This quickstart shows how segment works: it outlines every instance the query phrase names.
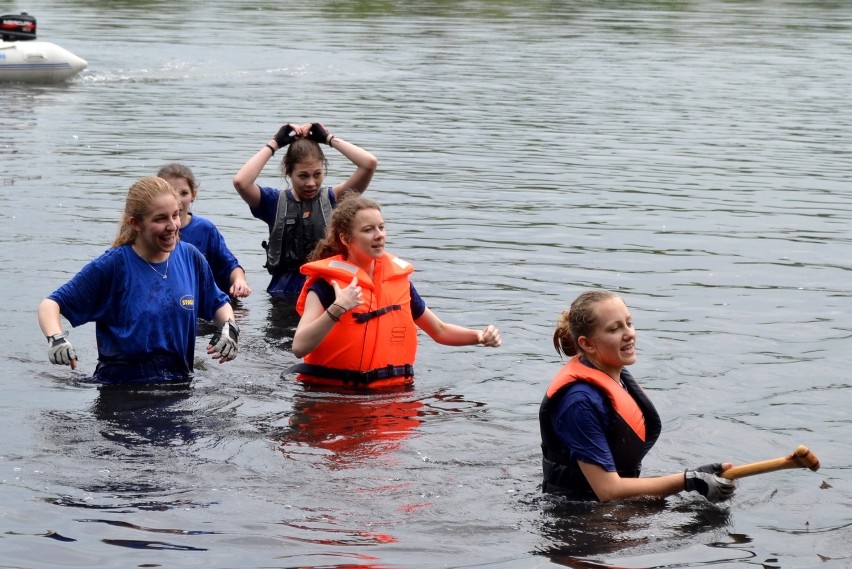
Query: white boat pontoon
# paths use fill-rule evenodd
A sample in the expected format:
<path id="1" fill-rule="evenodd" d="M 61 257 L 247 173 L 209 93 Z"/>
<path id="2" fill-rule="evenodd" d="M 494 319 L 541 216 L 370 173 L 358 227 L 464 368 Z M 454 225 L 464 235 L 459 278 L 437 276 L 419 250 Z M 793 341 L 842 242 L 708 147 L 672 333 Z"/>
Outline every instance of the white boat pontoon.
<path id="1" fill-rule="evenodd" d="M 36 19 L 26 13 L 0 16 L 0 82 L 58 82 L 71 78 L 87 67 L 88 63 L 83 59 L 52 43 L 36 40 Z"/>

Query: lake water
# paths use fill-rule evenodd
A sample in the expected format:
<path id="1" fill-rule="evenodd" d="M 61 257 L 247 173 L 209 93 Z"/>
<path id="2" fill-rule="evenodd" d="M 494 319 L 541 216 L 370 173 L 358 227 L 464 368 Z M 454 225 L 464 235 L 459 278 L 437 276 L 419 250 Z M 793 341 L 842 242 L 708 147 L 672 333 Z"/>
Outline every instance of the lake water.
<path id="1" fill-rule="evenodd" d="M 66 85 L 0 85 L 0 276 L 7 299 L 2 327 L 3 383 L 0 408 L 0 565 L 5 567 L 414 568 L 453 567 L 698 567 L 831 568 L 852 566 L 851 319 L 852 196 L 850 192 L 852 49 L 852 5 L 842 2 L 724 1 L 471 2 L 286 2 L 37 0 L 0 2 L 2 13 L 30 12 L 38 18 L 40 36 L 88 60 L 89 68 Z M 368 194 L 383 204 L 391 251 L 416 264 L 415 285 L 442 319 L 476 328 L 493 321 L 503 330 L 504 346 L 495 350 L 441 347 L 422 336 L 413 391 L 358 397 L 306 391 L 279 373 L 295 362 L 289 346 L 296 321 L 291 310 L 269 300 L 260 242 L 266 233 L 232 188 L 231 176 L 285 122 L 314 122 L 374 153 L 381 162 Z M 86 381 L 97 359 L 93 324 L 70 331 L 81 362 L 78 373 L 49 364 L 35 314 L 37 303 L 109 246 L 128 185 L 175 159 L 191 166 L 202 183 L 194 211 L 216 222 L 247 271 L 255 293 L 240 305 L 241 353 L 229 365 L 208 364 L 199 339 L 196 381 L 191 392 L 132 398 L 99 391 Z M 556 315 L 586 288 L 617 289 L 631 306 L 639 334 L 639 360 L 632 369 L 663 415 L 664 433 L 644 464 L 645 475 L 664 474 L 715 461 L 751 462 L 783 456 L 804 443 L 821 459 L 820 471 L 789 470 L 742 479 L 733 502 L 720 508 L 688 494 L 650 503 L 568 506 L 541 497 L 537 411 L 546 386 L 561 364 L 550 342 Z M 328 180 L 334 184 L 350 173 L 345 159 L 331 150 Z M 272 162 L 259 181 L 282 185 Z"/>

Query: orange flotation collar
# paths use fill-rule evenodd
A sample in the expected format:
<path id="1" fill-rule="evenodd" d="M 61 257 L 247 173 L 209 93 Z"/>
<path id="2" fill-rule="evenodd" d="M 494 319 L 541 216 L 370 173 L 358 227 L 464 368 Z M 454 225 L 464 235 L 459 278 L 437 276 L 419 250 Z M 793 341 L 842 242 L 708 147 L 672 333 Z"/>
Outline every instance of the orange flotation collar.
<path id="1" fill-rule="evenodd" d="M 597 369 L 589 367 L 580 362 L 580 356 L 574 356 L 556 375 L 548 388 L 546 395 L 549 399 L 566 385 L 578 381 L 582 381 L 592 384 L 606 394 L 615 412 L 631 429 L 638 436 L 641 441 L 646 442 L 646 429 L 644 415 L 636 402 L 624 388 L 616 383 L 609 375 Z"/>
<path id="2" fill-rule="evenodd" d="M 417 343 L 417 329 L 412 316 L 409 275 L 415 270 L 412 264 L 384 252 L 375 262 L 373 278 L 340 255 L 306 264 L 299 270 L 308 277 L 296 305 L 297 313 L 303 314 L 308 290 L 317 280 L 336 281 L 341 288 L 349 285 L 354 276 L 362 290 L 363 302 L 361 306 L 346 313 L 317 347 L 304 358 L 304 363 L 295 365 L 293 369 L 301 374 L 296 378 L 309 384 L 335 387 L 346 386 L 364 387 L 375 389 L 410 384 L 413 380 Z"/>

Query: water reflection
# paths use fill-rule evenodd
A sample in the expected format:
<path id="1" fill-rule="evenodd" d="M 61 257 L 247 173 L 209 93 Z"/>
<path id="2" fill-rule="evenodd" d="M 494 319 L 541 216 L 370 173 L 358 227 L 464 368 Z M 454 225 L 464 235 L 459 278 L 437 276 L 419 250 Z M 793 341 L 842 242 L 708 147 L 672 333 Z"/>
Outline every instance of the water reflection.
<path id="1" fill-rule="evenodd" d="M 342 390 L 314 390 L 306 386 L 305 391 L 294 393 L 293 406 L 289 432 L 280 445 L 281 452 L 287 457 L 294 458 L 299 454 L 305 453 L 304 446 L 324 451 L 324 462 L 332 469 L 350 468 L 370 459 L 392 452 L 400 447 L 404 439 L 411 435 L 421 423 L 419 414 L 424 402 L 412 397 L 413 389 L 409 387 L 396 391 L 365 394 Z"/>
<path id="2" fill-rule="evenodd" d="M 648 517 L 658 515 L 665 510 L 666 505 L 664 500 L 637 501 L 633 503 L 605 504 L 565 501 L 555 497 L 546 496 L 542 501 L 543 511 L 542 515 L 543 523 L 541 530 L 542 534 L 551 543 L 542 552 L 556 562 L 570 567 L 578 558 L 612 553 L 642 544 L 647 541 L 635 533 L 626 531 L 630 528 L 649 527 L 643 521 Z"/>
<path id="3" fill-rule="evenodd" d="M 192 411 L 181 407 L 180 403 L 187 401 L 191 395 L 190 382 L 174 386 L 159 386 L 131 387 L 120 385 L 102 386 L 93 407 L 93 415 L 100 423 L 100 433 L 106 439 L 127 447 L 135 447 L 141 444 L 147 444 L 171 446 L 192 443 L 196 436 L 192 427 Z"/>
<path id="4" fill-rule="evenodd" d="M 269 297 L 269 315 L 264 329 L 264 333 L 271 345 L 283 349 L 287 351 L 291 351 L 293 337 L 300 318 L 295 308 L 295 299 L 283 297 Z"/>
<path id="5" fill-rule="evenodd" d="M 728 533 L 724 538 L 704 545 L 688 539 L 682 542 L 666 540 L 665 551 L 658 553 L 651 553 L 627 556 L 607 556 L 603 558 L 597 557 L 593 559 L 583 558 L 566 558 L 567 566 L 579 569 L 623 569 L 627 567 L 652 567 L 656 569 L 672 569 L 703 566 L 716 567 L 739 565 L 752 565 L 768 569 L 779 569 L 781 566 L 777 557 L 771 555 L 762 562 L 757 560 L 758 555 L 752 549 L 754 545 L 753 540 L 748 534 Z"/>
<path id="6" fill-rule="evenodd" d="M 83 411 L 66 412 L 50 411 L 44 414 L 45 443 L 56 450 L 52 453 L 60 462 L 52 475 L 52 483 L 62 488 L 43 500 L 56 505 L 77 508 L 114 511 L 136 510 L 161 511 L 198 505 L 195 501 L 182 495 L 187 484 L 191 486 L 193 473 L 199 462 L 189 450 L 200 436 L 197 423 L 205 417 L 202 411 L 194 408 L 190 383 L 179 386 L 147 386 L 141 387 L 101 386 L 89 412 Z"/>
<path id="7" fill-rule="evenodd" d="M 669 549 L 694 543 L 699 535 L 723 530 L 731 524 L 729 509 L 701 501 L 683 501 L 660 499 L 638 500 L 604 504 L 592 502 L 573 502 L 554 496 L 545 496 L 541 498 L 542 518 L 541 534 L 549 543 L 536 553 L 549 557 L 555 563 L 569 567 L 585 568 L 610 566 L 588 558 L 612 557 L 616 554 L 642 550 L 664 538 Z M 661 528 L 661 521 L 669 526 Z"/>

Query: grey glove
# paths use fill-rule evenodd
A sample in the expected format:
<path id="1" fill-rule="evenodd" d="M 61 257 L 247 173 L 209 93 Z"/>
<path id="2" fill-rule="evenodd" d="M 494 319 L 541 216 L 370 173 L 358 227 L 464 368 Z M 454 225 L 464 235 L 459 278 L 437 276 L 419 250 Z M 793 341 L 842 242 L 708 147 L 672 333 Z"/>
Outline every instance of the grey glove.
<path id="1" fill-rule="evenodd" d="M 48 353 L 49 361 L 54 364 L 61 365 L 71 365 L 71 360 L 77 360 L 77 355 L 71 343 L 66 338 L 69 332 L 64 332 L 47 337 L 49 345 Z"/>
<path id="2" fill-rule="evenodd" d="M 216 331 L 211 338 L 209 344 L 219 356 L 229 361 L 235 359 L 238 351 L 238 343 L 239 329 L 236 323 L 232 320 L 228 320 L 224 324 L 221 329 Z"/>
<path id="3" fill-rule="evenodd" d="M 684 470 L 684 490 L 697 492 L 706 498 L 711 502 L 719 502 L 727 500 L 731 498 L 735 489 L 735 485 L 733 481 L 718 476 L 722 471 L 722 463 L 714 463 L 701 466 L 693 470 Z"/>

